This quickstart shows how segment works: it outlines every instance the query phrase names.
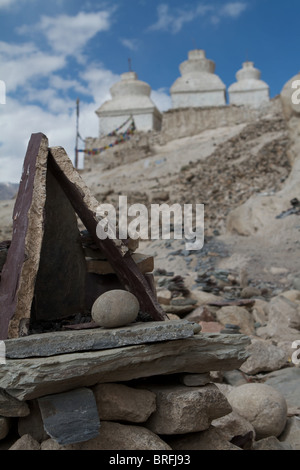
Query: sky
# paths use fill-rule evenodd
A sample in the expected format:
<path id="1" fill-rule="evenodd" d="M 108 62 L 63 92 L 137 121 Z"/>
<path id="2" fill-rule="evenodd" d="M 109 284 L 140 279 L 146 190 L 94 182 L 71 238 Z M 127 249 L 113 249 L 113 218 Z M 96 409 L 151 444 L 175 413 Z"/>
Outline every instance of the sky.
<path id="1" fill-rule="evenodd" d="M 42 132 L 49 138 L 49 146 L 62 146 L 74 162 L 76 130 L 76 99 L 80 100 L 79 132 L 82 138 L 98 136 L 98 119 L 95 110 L 110 98 L 109 88 L 120 79 L 120 75 L 129 70 L 128 58 L 139 79 L 148 83 L 152 90 L 151 98 L 162 112 L 171 108 L 170 87 L 180 75 L 179 64 L 187 59 L 189 50 L 204 49 L 208 58 L 216 62 L 216 72 L 228 88 L 236 80 L 235 75 L 245 60 L 251 60 L 262 73 L 262 78 L 270 87 L 270 96 L 274 97 L 279 94 L 285 83 L 300 71 L 299 37 L 300 0 L 135 0 L 111 0 L 106 2 L 97 0 L 0 0 L 0 182 L 19 182 L 24 158 L 31 133 Z"/>

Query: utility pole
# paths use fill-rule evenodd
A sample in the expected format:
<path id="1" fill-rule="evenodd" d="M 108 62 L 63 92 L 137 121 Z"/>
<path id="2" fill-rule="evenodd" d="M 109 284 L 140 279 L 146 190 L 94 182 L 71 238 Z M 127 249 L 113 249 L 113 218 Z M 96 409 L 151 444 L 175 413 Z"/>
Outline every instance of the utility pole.
<path id="1" fill-rule="evenodd" d="M 75 167 L 77 170 L 78 166 L 78 146 L 79 128 L 79 98 L 77 98 L 76 103 L 76 135 L 75 152 Z"/>

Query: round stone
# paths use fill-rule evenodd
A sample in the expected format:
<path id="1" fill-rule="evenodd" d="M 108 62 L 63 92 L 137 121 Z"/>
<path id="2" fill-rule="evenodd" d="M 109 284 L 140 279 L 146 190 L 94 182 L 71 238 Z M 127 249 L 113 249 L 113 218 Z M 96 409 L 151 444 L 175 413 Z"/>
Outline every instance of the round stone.
<path id="1" fill-rule="evenodd" d="M 113 328 L 123 326 L 132 323 L 137 317 L 139 310 L 139 303 L 136 297 L 130 292 L 122 290 L 112 290 L 106 292 L 96 299 L 92 307 L 91 314 L 94 321 L 101 326 L 105 328 Z"/>
<path id="2" fill-rule="evenodd" d="M 283 395 L 272 387 L 268 385 L 259 383 L 250 383 L 236 387 L 228 394 L 227 399 L 234 410 L 241 416 L 248 420 L 253 426 L 256 432 L 257 440 L 271 436 L 279 436 L 284 429 L 287 419 L 287 406 L 286 401 Z"/>

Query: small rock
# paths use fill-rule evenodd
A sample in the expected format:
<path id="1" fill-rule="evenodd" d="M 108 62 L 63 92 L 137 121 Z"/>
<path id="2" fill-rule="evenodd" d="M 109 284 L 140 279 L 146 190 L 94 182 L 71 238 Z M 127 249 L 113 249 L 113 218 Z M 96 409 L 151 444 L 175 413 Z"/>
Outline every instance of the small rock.
<path id="1" fill-rule="evenodd" d="M 271 436 L 279 436 L 282 432 L 286 424 L 287 416 L 287 406 L 286 401 L 283 395 L 273 388 L 265 384 L 257 383 L 249 383 L 235 388 L 228 394 L 227 398 L 233 409 L 251 423 L 255 429 L 257 438 L 259 439 Z"/>
<path id="2" fill-rule="evenodd" d="M 254 442 L 256 434 L 255 435 L 255 430 L 252 424 L 243 417 L 242 417 L 237 412 L 233 411 L 227 415 L 217 419 L 212 422 L 213 426 L 222 431 L 228 441 L 231 441 L 234 437 L 241 436 L 245 436 L 249 433 L 252 433 L 250 437 L 251 444 Z"/>
<path id="3" fill-rule="evenodd" d="M 184 385 L 189 386 L 203 386 L 207 384 L 212 382 L 212 379 L 209 373 L 198 374 L 194 374 L 190 373 L 192 374 L 183 374 L 180 376 L 180 380 Z"/>
<path id="4" fill-rule="evenodd" d="M 181 306 L 194 306 L 194 309 L 197 302 L 195 299 L 190 298 L 186 298 L 176 297 L 178 298 L 173 298 L 170 303 L 172 304 L 170 305 Z"/>
<path id="5" fill-rule="evenodd" d="M 207 304 L 211 302 L 217 302 L 223 299 L 213 294 L 196 289 L 192 291 L 192 296 L 197 302 L 197 303 L 199 306 Z"/>
<path id="6" fill-rule="evenodd" d="M 40 450 L 40 444 L 31 436 L 27 434 L 25 435 L 24 435 L 13 444 L 9 449 L 10 450 Z"/>
<path id="7" fill-rule="evenodd" d="M 288 273 L 288 269 L 282 267 L 278 267 L 272 266 L 269 271 L 270 271 L 271 274 L 275 275 L 286 274 Z"/>
<path id="8" fill-rule="evenodd" d="M 225 371 L 224 374 L 223 372 L 225 381 L 232 386 L 237 386 L 242 385 L 248 383 L 246 379 L 244 374 L 240 371 L 242 370 L 232 370 L 230 371 Z"/>
<path id="9" fill-rule="evenodd" d="M 204 306 L 202 306 L 197 308 L 187 315 L 185 316 L 185 320 L 196 322 L 204 321 L 205 322 L 214 322 L 216 319 L 215 315 L 209 310 Z"/>
<path id="10" fill-rule="evenodd" d="M 28 402 L 30 413 L 28 416 L 19 418 L 18 423 L 18 432 L 20 436 L 27 435 L 31 435 L 36 441 L 41 442 L 49 438 L 49 436 L 44 429 L 43 421 L 42 418 L 39 406 L 36 400 L 33 400 Z"/>
<path id="11" fill-rule="evenodd" d="M 149 390 L 135 389 L 126 385 L 113 383 L 99 384 L 92 388 L 95 396 L 100 420 L 111 421 L 127 421 L 137 423 L 145 422 L 156 409 L 156 395 Z"/>
<path id="12" fill-rule="evenodd" d="M 10 424 L 11 422 L 9 418 L 0 416 L 0 440 L 4 439 L 8 434 L 10 429 Z"/>
<path id="13" fill-rule="evenodd" d="M 51 438 L 46 440 L 41 443 L 40 450 L 45 450 L 49 451 L 58 450 L 64 450 L 64 447 L 57 443 L 54 439 Z"/>
<path id="14" fill-rule="evenodd" d="M 300 291 L 300 277 L 298 276 L 299 277 L 294 277 L 293 282 L 293 286 L 296 290 Z"/>
<path id="15" fill-rule="evenodd" d="M 220 333 L 223 327 L 222 326 L 219 322 L 208 322 L 200 321 L 199 323 L 201 327 L 201 331 L 204 333 Z"/>
<path id="16" fill-rule="evenodd" d="M 162 289 L 162 290 L 157 291 L 157 299 L 160 304 L 169 305 L 171 300 L 172 295 L 170 291 L 166 289 Z"/>
<path id="17" fill-rule="evenodd" d="M 293 449 L 289 444 L 281 443 L 276 437 L 272 436 L 265 438 L 255 442 L 252 449 L 256 451 L 259 450 L 293 450 Z"/>
<path id="18" fill-rule="evenodd" d="M 0 416 L 13 417 L 20 417 L 27 416 L 30 412 L 30 410 L 27 403 L 25 402 L 20 401 L 11 396 L 3 390 L 0 390 Z"/>
<path id="19" fill-rule="evenodd" d="M 257 297 L 261 295 L 261 291 L 258 289 L 254 287 L 249 286 L 244 288 L 243 288 L 241 292 L 241 298 L 245 299 L 249 299 L 253 297 Z"/>
<path id="20" fill-rule="evenodd" d="M 282 292 L 284 293 L 280 294 L 292 302 L 296 302 L 294 303 L 300 302 L 300 291 L 298 290 L 289 290 L 291 291 Z"/>
<path id="21" fill-rule="evenodd" d="M 218 429 L 211 425 L 210 428 L 204 431 L 200 432 L 191 433 L 184 436 L 176 437 L 169 439 L 168 442 L 171 446 L 173 450 L 179 450 L 177 451 L 188 450 L 241 450 L 240 448 L 230 443 L 226 438 L 222 431 Z"/>
<path id="22" fill-rule="evenodd" d="M 265 324 L 268 318 L 268 302 L 265 301 L 260 299 L 255 299 L 255 302 L 253 306 L 252 313 L 253 318 L 255 322 L 258 322 L 262 324 L 262 325 Z"/>
<path id="23" fill-rule="evenodd" d="M 279 347 L 269 343 L 263 340 L 257 339 L 253 337 L 251 340 L 251 344 L 246 348 L 250 355 L 240 368 L 241 371 L 249 375 L 254 375 L 260 372 L 274 371 L 280 369 L 287 364 L 288 357 L 284 350 L 280 349 Z"/>
<path id="24" fill-rule="evenodd" d="M 113 328 L 123 326 L 132 323 L 137 317 L 139 310 L 139 303 L 136 297 L 131 293 L 127 291 L 116 289 L 118 290 L 111 290 L 106 292 L 96 299 L 92 307 L 91 315 L 94 321 L 101 326 L 105 328 Z"/>
<path id="25" fill-rule="evenodd" d="M 194 306 L 192 305 L 185 305 L 181 306 L 175 305 L 162 305 L 162 309 L 168 314 L 170 313 L 178 315 L 180 318 L 185 317 L 186 314 L 191 312 L 194 308 Z"/>
<path id="26" fill-rule="evenodd" d="M 283 432 L 280 436 L 279 439 L 280 441 L 285 443 L 291 445 L 291 446 L 293 450 L 300 450 L 300 418 L 299 416 L 295 416 L 291 418 L 288 418 L 286 426 Z"/>
<path id="27" fill-rule="evenodd" d="M 252 317 L 248 310 L 243 307 L 233 306 L 225 306 L 218 310 L 216 314 L 217 316 L 217 320 L 223 325 L 229 323 L 237 325 L 240 327 L 240 331 L 242 334 L 251 335 L 255 334 L 254 322 Z"/>

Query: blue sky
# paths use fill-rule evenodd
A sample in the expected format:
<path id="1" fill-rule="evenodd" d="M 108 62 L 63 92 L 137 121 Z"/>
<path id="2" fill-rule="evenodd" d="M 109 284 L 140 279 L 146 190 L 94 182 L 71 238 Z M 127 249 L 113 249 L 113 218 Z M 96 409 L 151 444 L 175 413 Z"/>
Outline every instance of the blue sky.
<path id="1" fill-rule="evenodd" d="M 205 0 L 201 1 L 167 0 L 117 0 L 113 1 L 55 0 L 48 2 L 40 0 L 0 0 L 0 79 L 6 83 L 6 104 L 0 104 L 0 181 L 19 182 L 24 156 L 31 133 L 42 132 L 48 136 L 50 146 L 62 145 L 72 159 L 74 158 L 76 97 L 80 98 L 80 132 L 83 137 L 98 135 L 98 121 L 95 111 L 103 102 L 110 98 L 109 89 L 120 78 L 120 74 L 128 70 L 128 57 L 132 62 L 132 69 L 137 72 L 139 78 L 149 83 L 152 89 L 152 98 L 162 112 L 172 106 L 168 90 L 179 75 L 179 64 L 187 59 L 188 51 L 196 48 L 205 50 L 208 58 L 216 61 L 216 71 L 227 87 L 235 81 L 235 74 L 245 60 L 252 60 L 262 73 L 262 79 L 269 84 L 271 97 L 279 94 L 284 84 L 300 70 L 299 57 L 299 32 L 300 0 Z"/>

